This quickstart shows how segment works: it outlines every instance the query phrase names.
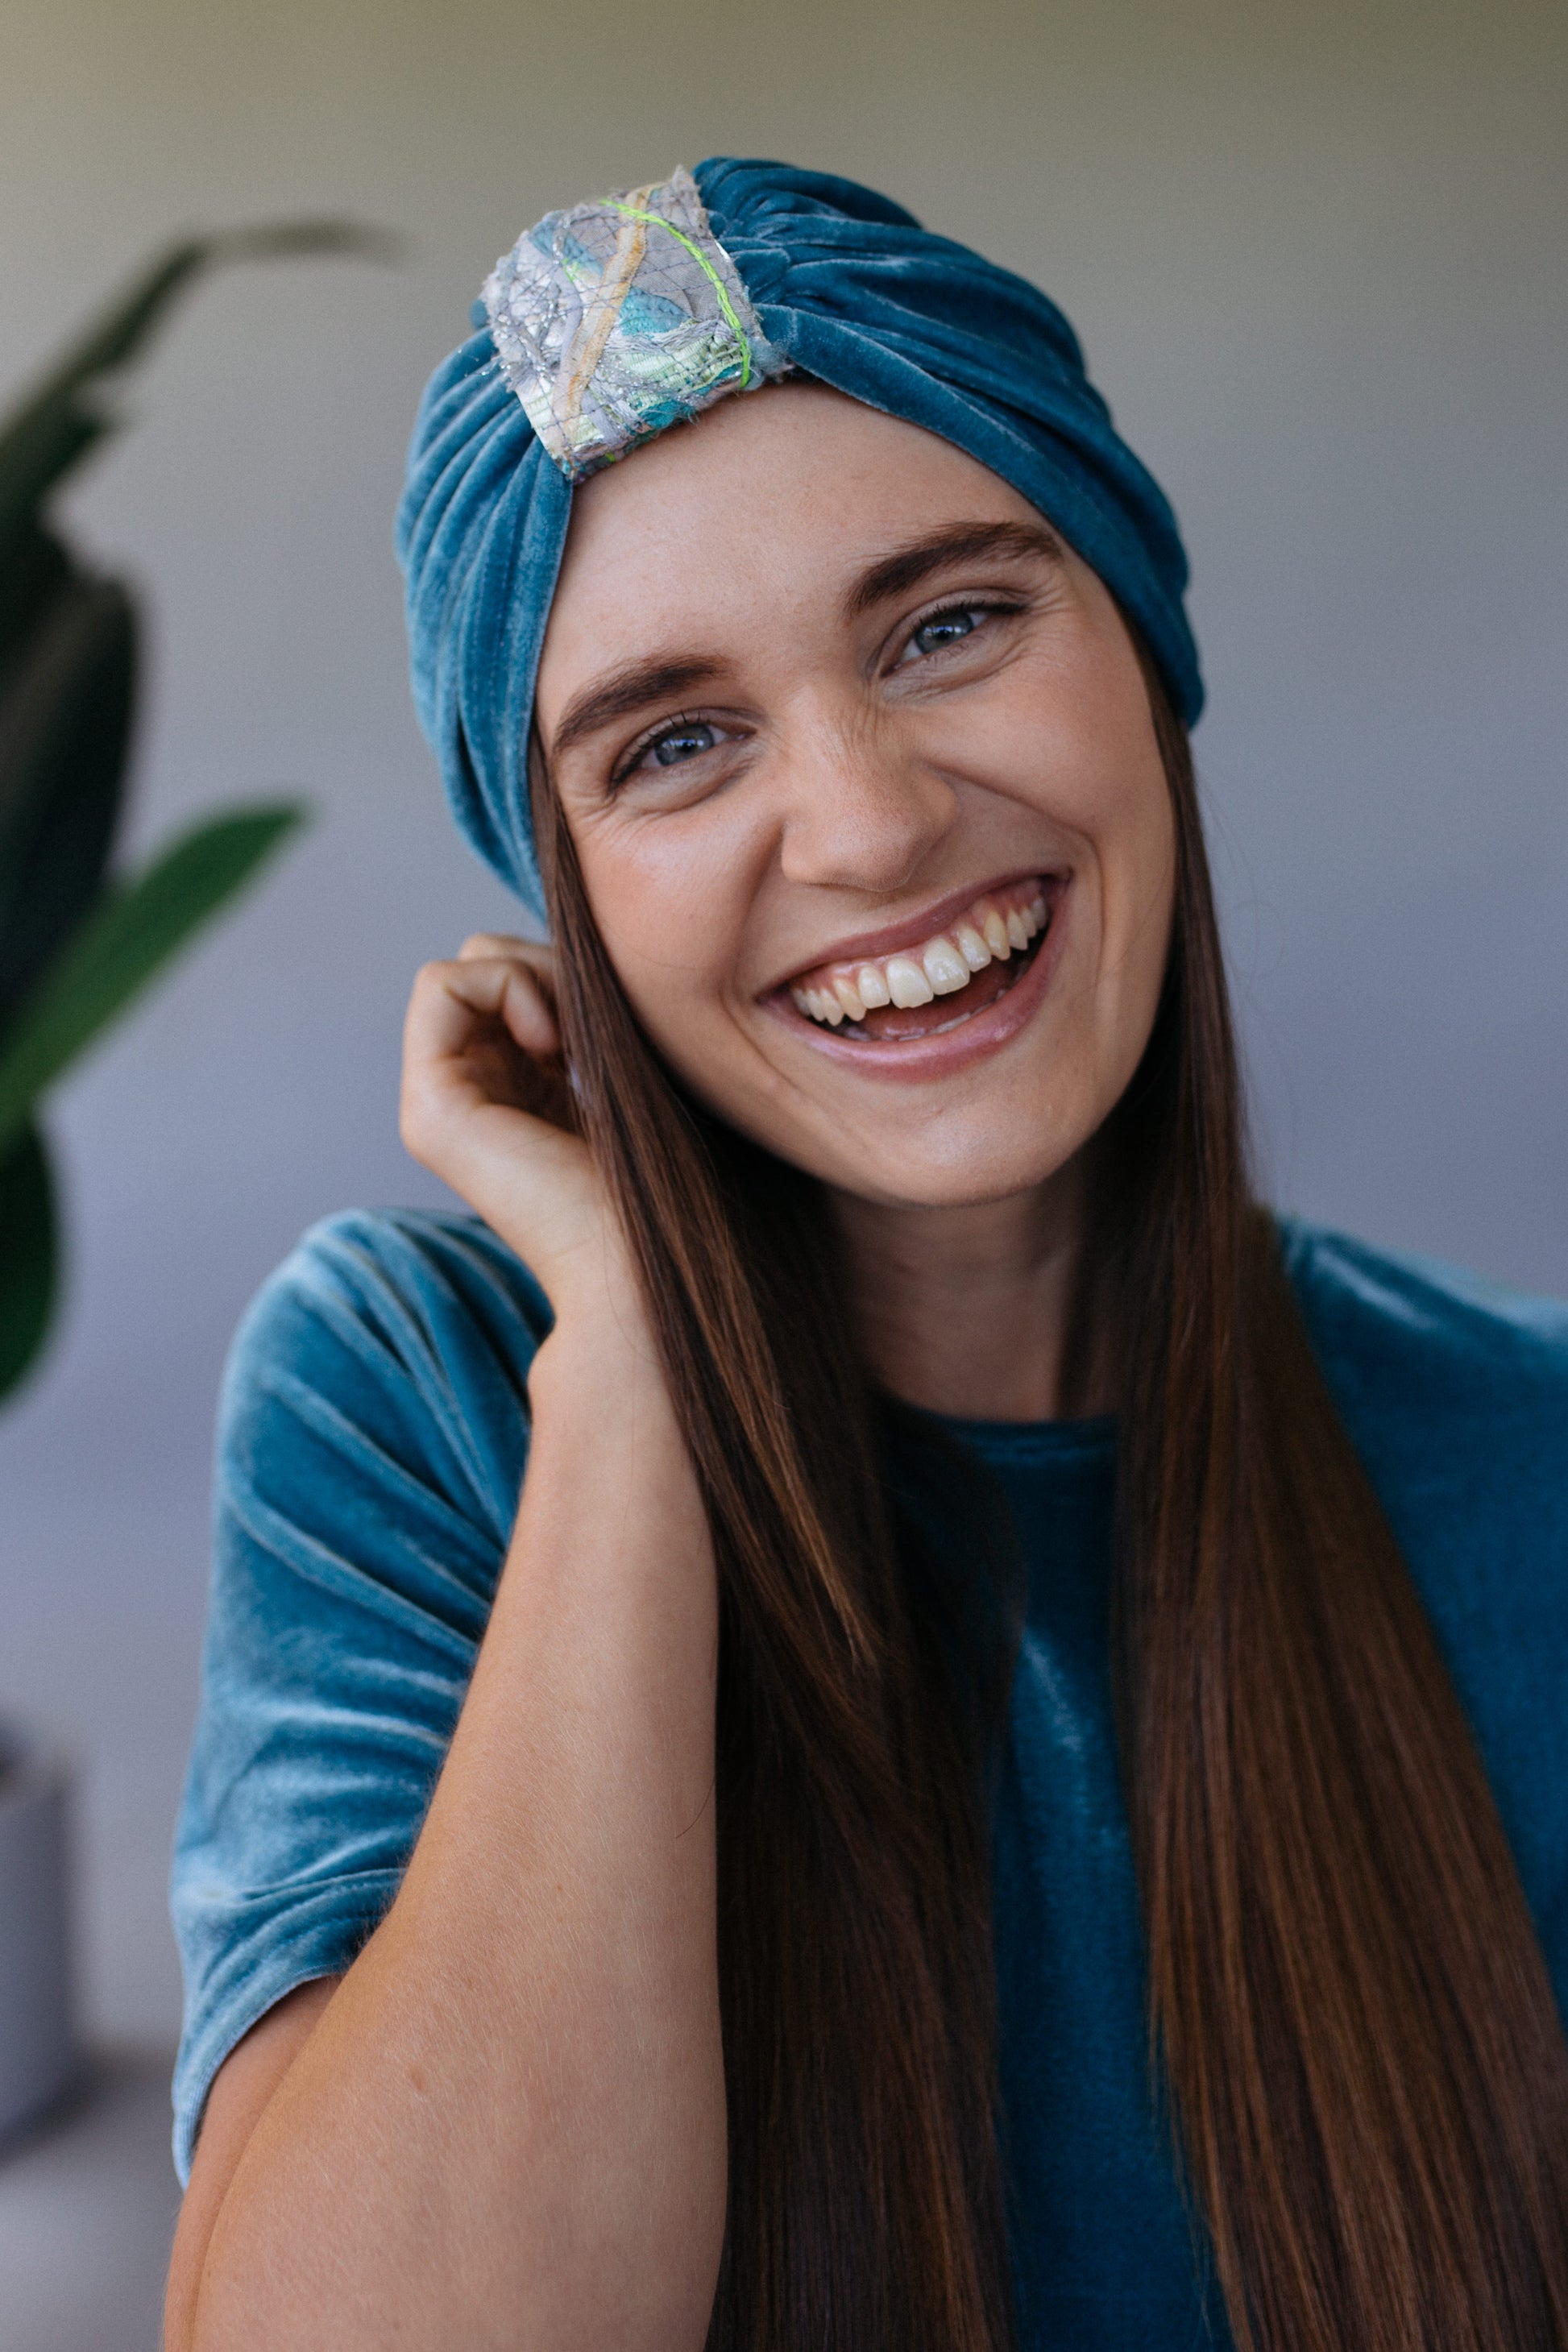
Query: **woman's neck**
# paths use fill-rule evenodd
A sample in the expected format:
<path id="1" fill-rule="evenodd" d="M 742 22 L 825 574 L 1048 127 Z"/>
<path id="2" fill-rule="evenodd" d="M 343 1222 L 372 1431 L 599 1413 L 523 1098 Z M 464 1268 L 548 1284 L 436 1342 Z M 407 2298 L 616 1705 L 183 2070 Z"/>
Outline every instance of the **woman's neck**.
<path id="1" fill-rule="evenodd" d="M 834 1192 L 834 1213 L 847 1244 L 855 1315 L 875 1378 L 894 1395 L 918 1406 L 960 1417 L 1028 1422 L 1105 1408 L 1104 1377 L 1068 1381 L 1069 1346 L 1081 1311 L 1088 1181 L 1087 1155 L 1080 1153 L 1069 1166 L 1029 1194 L 954 1209 L 889 1207 Z"/>

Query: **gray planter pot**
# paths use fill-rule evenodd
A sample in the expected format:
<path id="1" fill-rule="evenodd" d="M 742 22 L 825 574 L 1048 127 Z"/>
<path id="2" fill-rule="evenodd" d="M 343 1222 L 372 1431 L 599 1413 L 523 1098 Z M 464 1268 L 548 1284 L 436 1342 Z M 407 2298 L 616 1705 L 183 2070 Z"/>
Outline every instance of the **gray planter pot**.
<path id="1" fill-rule="evenodd" d="M 48 2107 L 69 2087 L 78 2070 L 69 1936 L 71 1772 L 65 1759 L 7 1727 L 0 1727 L 0 2137 L 8 2134 Z"/>

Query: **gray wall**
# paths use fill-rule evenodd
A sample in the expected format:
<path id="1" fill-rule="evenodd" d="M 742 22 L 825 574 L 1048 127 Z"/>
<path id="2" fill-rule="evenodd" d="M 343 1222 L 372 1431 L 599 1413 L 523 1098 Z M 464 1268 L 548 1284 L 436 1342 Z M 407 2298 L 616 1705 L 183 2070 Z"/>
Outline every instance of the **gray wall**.
<path id="1" fill-rule="evenodd" d="M 504 912 L 502 898 L 451 836 L 407 705 L 389 521 L 413 404 L 494 254 L 545 206 L 728 151 L 775 153 L 864 176 L 1050 288 L 1078 324 L 1121 422 L 1171 490 L 1188 533 L 1213 703 L 1198 738 L 1262 1140 L 1279 1197 L 1381 1242 L 1466 1261 L 1517 1286 L 1568 1292 L 1564 672 L 1568 328 L 1568 18 L 1544 0 L 1159 5 L 1161 0 L 860 0 L 860 5 L 503 7 L 498 0 L 10 1 L 0 102 L 0 368 L 19 381 L 97 295 L 173 227 L 325 206 L 403 226 L 417 242 L 407 268 L 295 267 L 232 277 L 200 294 L 132 394 L 140 423 L 72 502 L 82 538 L 137 573 L 153 598 L 155 669 L 142 742 L 138 844 L 226 797 L 293 784 L 317 804 L 310 838 L 60 1097 L 53 1113 L 74 1226 L 71 1306 L 48 1369 L 0 1430 L 0 1703 L 51 1724 L 86 1754 L 86 1979 L 92 2016 L 115 2032 L 165 2032 L 178 2011 L 162 1885 L 199 1640 L 210 1407 L 225 1342 L 246 1297 L 308 1220 L 341 1203 L 433 1198 L 393 1132 L 397 1026 L 413 966 Z"/>

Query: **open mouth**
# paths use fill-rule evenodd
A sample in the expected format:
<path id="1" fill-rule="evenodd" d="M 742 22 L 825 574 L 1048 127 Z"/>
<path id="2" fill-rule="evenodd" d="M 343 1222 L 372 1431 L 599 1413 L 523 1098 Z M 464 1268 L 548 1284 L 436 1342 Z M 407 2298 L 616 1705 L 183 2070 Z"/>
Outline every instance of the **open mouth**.
<path id="1" fill-rule="evenodd" d="M 958 1028 L 1012 990 L 1028 971 L 1050 927 L 1054 887 L 1046 878 L 1036 876 L 978 896 L 957 918 L 922 940 L 884 955 L 823 963 L 795 976 L 786 986 L 790 999 L 802 1016 L 845 1039 L 892 1044 L 936 1036 Z"/>

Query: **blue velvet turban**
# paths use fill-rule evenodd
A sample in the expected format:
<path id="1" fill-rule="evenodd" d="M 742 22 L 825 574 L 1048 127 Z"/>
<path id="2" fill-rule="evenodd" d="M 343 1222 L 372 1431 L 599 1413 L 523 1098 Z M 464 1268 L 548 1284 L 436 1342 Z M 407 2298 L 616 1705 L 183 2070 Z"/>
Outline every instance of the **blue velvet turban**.
<path id="1" fill-rule="evenodd" d="M 1173 514 L 1156 483 L 1116 433 L 1067 320 L 1035 287 L 921 226 L 889 200 L 846 180 L 771 163 L 718 158 L 693 174 L 728 279 L 776 356 L 837 390 L 945 437 L 997 474 L 1043 513 L 1100 575 L 1142 634 L 1178 709 L 1191 725 L 1204 698 L 1197 656 L 1183 604 L 1188 568 Z M 542 442 L 486 329 L 464 342 L 435 373 L 418 411 L 396 535 L 405 578 L 415 700 L 461 829 L 482 857 L 536 913 L 543 907 L 531 827 L 527 753 L 535 676 L 570 514 L 570 480 Z"/>

